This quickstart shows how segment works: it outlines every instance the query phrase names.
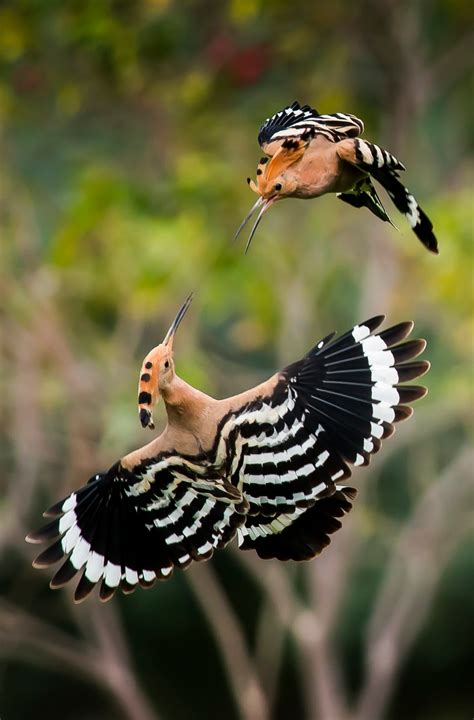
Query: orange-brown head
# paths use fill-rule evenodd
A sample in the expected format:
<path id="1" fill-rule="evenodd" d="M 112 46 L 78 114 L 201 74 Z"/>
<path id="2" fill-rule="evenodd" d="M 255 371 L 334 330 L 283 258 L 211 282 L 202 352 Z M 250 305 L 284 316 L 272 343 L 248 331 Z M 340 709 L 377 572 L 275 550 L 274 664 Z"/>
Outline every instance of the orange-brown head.
<path id="1" fill-rule="evenodd" d="M 301 140 L 286 140 L 271 158 L 265 157 L 261 158 L 257 167 L 256 183 L 248 177 L 247 181 L 250 187 L 259 197 L 257 201 L 239 227 L 234 239 L 236 239 L 247 223 L 257 210 L 259 210 L 257 217 L 249 235 L 245 251 L 247 252 L 258 225 L 263 215 L 274 202 L 293 195 L 297 188 L 297 175 L 293 172 L 288 172 L 289 168 L 301 158 L 305 149 L 305 145 Z"/>
<path id="2" fill-rule="evenodd" d="M 143 427 L 154 428 L 153 415 L 153 409 L 160 396 L 172 382 L 175 377 L 175 372 L 173 358 L 173 342 L 177 329 L 187 310 L 193 298 L 193 294 L 191 293 L 178 312 L 163 341 L 149 352 L 144 359 L 141 368 L 138 389 L 138 405 L 140 421 Z"/>

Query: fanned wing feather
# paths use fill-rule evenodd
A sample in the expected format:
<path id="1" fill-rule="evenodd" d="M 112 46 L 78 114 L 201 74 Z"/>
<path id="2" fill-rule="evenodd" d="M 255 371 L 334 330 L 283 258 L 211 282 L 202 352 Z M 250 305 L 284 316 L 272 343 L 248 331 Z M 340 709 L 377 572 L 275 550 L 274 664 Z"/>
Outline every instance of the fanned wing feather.
<path id="1" fill-rule="evenodd" d="M 350 114 L 340 113 L 320 115 L 316 110 L 307 105 L 301 106 L 296 100 L 292 105 L 285 108 L 266 119 L 259 131 L 258 141 L 263 151 L 272 156 L 285 140 L 303 139 L 307 144 L 316 134 L 321 134 L 331 141 L 336 142 L 345 138 L 355 137 L 361 134 L 364 129 L 363 122 L 358 118 Z"/>
<path id="2" fill-rule="evenodd" d="M 226 545 L 245 518 L 246 502 L 232 485 L 212 477 L 212 472 L 200 477 L 195 477 L 183 458 L 167 456 L 146 461 L 132 472 L 117 463 L 105 474 L 95 476 L 89 483 L 52 508 L 57 518 L 27 538 L 32 542 L 55 542 L 38 556 L 35 562 L 36 567 L 45 567 L 64 559 L 63 564 L 52 579 L 51 587 L 60 587 L 82 572 L 75 594 L 76 601 L 82 601 L 99 582 L 101 599 L 109 599 L 119 586 L 125 592 L 133 591 L 138 584 L 149 586 L 157 579 L 168 578 L 174 567 L 185 568 L 191 561 L 210 558 L 215 548 Z"/>
<path id="3" fill-rule="evenodd" d="M 426 344 L 420 340 L 401 342 L 410 334 L 413 323 L 401 323 L 378 334 L 374 334 L 384 318 L 380 316 L 368 320 L 332 342 L 326 339 L 317 344 L 303 359 L 285 369 L 272 397 L 262 399 L 259 407 L 248 407 L 233 421 L 239 425 L 239 435 L 233 439 L 234 453 L 240 455 L 238 484 L 250 506 L 246 522 L 237 530 L 241 547 L 258 549 L 259 554 L 278 552 L 275 557 L 284 555 L 284 537 L 296 547 L 296 530 L 288 528 L 294 523 L 307 534 L 310 526 L 304 517 L 325 498 L 337 497 L 336 505 L 327 505 L 327 513 L 321 512 L 327 520 L 338 503 L 343 501 L 345 491 L 339 483 L 351 475 L 350 466 L 367 465 L 371 456 L 380 449 L 382 440 L 393 433 L 395 423 L 409 416 L 412 410 L 404 404 L 424 396 L 426 388 L 418 386 L 403 387 L 402 383 L 425 373 L 430 363 L 421 361 L 402 364 L 420 355 Z M 320 552 L 322 539 L 329 533 L 314 525 L 315 552 Z M 302 559 L 297 552 L 288 548 L 289 557 Z M 280 534 L 282 538 L 275 544 L 269 538 Z"/>

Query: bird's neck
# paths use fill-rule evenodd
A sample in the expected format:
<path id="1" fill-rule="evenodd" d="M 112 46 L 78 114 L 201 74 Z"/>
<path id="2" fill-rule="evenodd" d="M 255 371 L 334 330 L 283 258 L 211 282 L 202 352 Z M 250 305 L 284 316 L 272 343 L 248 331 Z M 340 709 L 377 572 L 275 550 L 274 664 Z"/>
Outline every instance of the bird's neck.
<path id="1" fill-rule="evenodd" d="M 175 376 L 171 382 L 161 390 L 161 395 L 165 404 L 169 425 L 178 426 L 184 429 L 188 429 L 193 432 L 201 426 L 203 418 L 206 416 L 210 405 L 215 401 L 209 396 L 196 389 L 177 376 Z"/>

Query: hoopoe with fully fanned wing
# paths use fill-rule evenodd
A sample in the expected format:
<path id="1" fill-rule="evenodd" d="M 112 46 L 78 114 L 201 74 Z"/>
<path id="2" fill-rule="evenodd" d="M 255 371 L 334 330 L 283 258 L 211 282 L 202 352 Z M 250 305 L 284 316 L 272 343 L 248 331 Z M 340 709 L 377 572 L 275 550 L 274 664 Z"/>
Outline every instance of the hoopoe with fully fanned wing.
<path id="1" fill-rule="evenodd" d="M 161 396 L 168 416 L 165 430 L 148 444 L 116 461 L 108 471 L 94 475 L 89 482 L 44 513 L 53 520 L 26 538 L 30 543 L 51 543 L 33 562 L 38 569 L 63 561 L 50 583 L 52 588 L 61 587 L 80 573 L 74 600 L 84 600 L 97 584 L 102 601 L 111 598 L 119 587 L 126 593 L 170 576 L 174 568 L 186 568 L 192 561 L 206 559 L 237 535 L 241 549 L 254 549 L 261 558 L 308 560 L 319 554 L 330 542 L 329 536 L 341 527 L 340 519 L 351 509 L 356 490 L 346 485 L 352 466 L 364 466 L 394 431 L 394 423 L 410 417 L 412 409 L 405 404 L 425 396 L 425 387 L 404 384 L 428 372 L 429 362 L 415 359 L 425 348 L 425 340 L 406 340 L 414 324 L 406 321 L 378 333 L 384 316 L 375 317 L 359 324 L 337 339 L 331 333 L 300 359 L 257 386 L 233 397 L 217 400 L 190 386 L 175 373 L 173 346 L 176 330 L 190 304 L 191 295 L 178 313 L 164 340 L 146 356 L 140 372 L 138 405 L 141 425 L 153 429 L 153 406 Z"/>
<path id="2" fill-rule="evenodd" d="M 404 214 L 414 232 L 427 249 L 438 254 L 438 245 L 431 222 L 407 188 L 400 182 L 399 171 L 405 170 L 404 165 L 385 149 L 358 137 L 364 130 L 364 123 L 358 118 L 346 113 L 321 114 L 307 105 L 301 107 L 297 101 L 268 118 L 260 128 L 258 141 L 266 156 L 261 158 L 257 168 L 256 183 L 248 177 L 247 182 L 259 198 L 237 231 L 236 238 L 254 213 L 258 213 L 247 242 L 246 252 L 262 216 L 276 201 L 291 197 L 305 199 L 314 198 L 329 193 L 336 193 L 338 198 L 357 208 L 366 207 L 383 221 L 391 222 L 372 182 L 372 178 L 378 181 L 385 189 L 399 211 Z"/>

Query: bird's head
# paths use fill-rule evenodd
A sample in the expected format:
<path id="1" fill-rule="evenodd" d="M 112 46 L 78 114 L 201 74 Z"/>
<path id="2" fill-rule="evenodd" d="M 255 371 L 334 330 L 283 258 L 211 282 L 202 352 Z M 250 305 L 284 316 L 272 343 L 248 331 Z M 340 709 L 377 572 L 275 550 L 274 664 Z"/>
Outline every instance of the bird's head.
<path id="1" fill-rule="evenodd" d="M 258 214 L 249 236 L 245 251 L 247 252 L 258 225 L 264 213 L 277 201 L 293 195 L 297 188 L 297 176 L 292 167 L 301 157 L 305 148 L 296 141 L 287 141 L 275 152 L 272 158 L 265 157 L 261 158 L 257 167 L 256 182 L 249 178 L 246 179 L 250 187 L 259 197 L 257 201 L 241 224 L 235 236 L 235 239 L 258 209 Z"/>
<path id="2" fill-rule="evenodd" d="M 285 152 L 286 148 L 282 148 L 282 151 L 278 151 L 273 158 L 262 157 L 259 162 L 256 173 L 256 182 L 247 177 L 247 181 L 250 188 L 265 201 L 274 201 L 293 195 L 297 187 L 297 181 L 294 173 L 290 169 L 299 157 L 295 157 L 293 153 L 289 154 Z"/>
<path id="3" fill-rule="evenodd" d="M 151 350 L 144 359 L 141 367 L 138 390 L 138 400 L 139 416 L 142 427 L 154 428 L 153 415 L 153 409 L 160 396 L 172 382 L 175 377 L 175 373 L 173 357 L 173 342 L 177 329 L 187 310 L 193 298 L 193 294 L 191 293 L 178 312 L 162 342 Z"/>

